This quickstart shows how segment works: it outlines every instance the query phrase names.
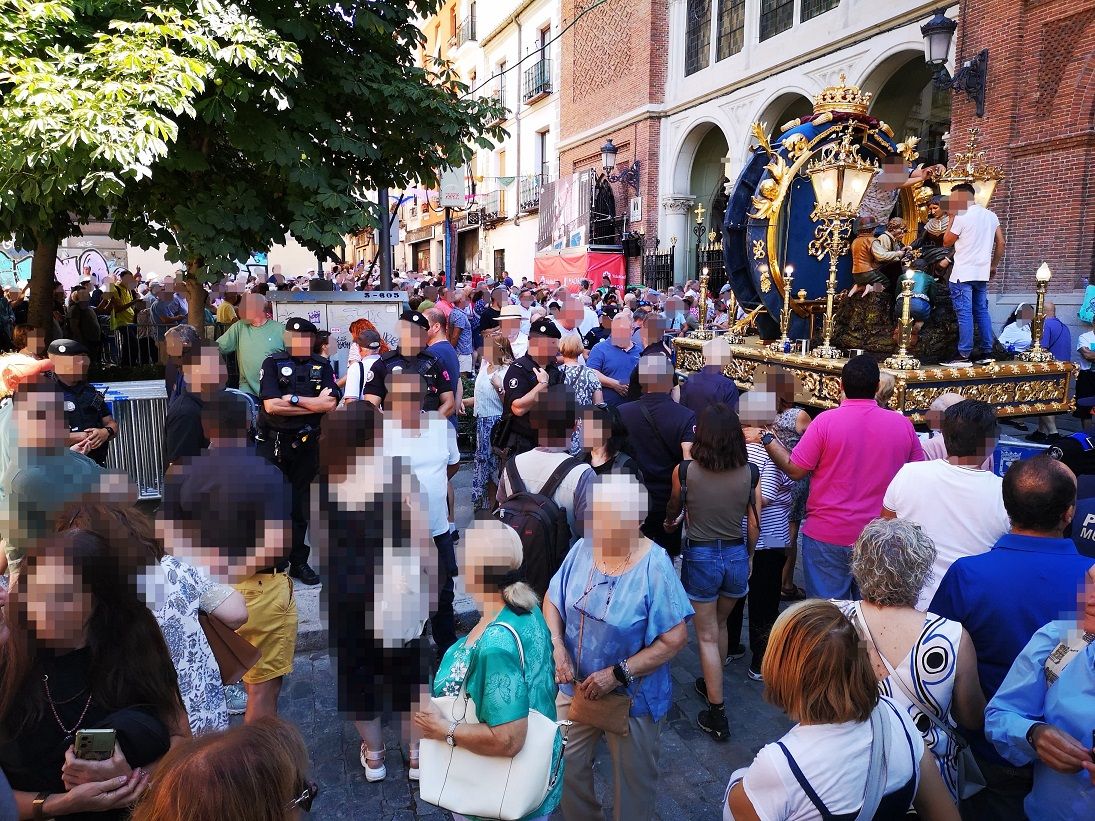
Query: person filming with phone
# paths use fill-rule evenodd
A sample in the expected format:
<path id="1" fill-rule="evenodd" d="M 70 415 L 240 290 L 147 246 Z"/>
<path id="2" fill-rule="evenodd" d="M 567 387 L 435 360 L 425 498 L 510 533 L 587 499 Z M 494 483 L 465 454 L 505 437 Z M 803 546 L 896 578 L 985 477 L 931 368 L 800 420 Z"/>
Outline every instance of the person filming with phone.
<path id="1" fill-rule="evenodd" d="M 137 570 L 148 561 L 139 548 L 115 534 L 69 529 L 37 539 L 4 609 L 8 636 L 0 650 L 0 768 L 11 782 L 20 818 L 122 819 L 149 784 L 149 770 L 175 742 L 190 733 L 170 655 L 158 625 L 139 592 Z"/>

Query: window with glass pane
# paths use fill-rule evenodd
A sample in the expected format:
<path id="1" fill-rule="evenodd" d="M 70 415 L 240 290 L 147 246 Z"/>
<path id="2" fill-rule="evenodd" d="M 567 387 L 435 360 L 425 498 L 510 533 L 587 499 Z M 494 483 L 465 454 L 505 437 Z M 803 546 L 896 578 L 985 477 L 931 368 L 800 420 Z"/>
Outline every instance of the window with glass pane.
<path id="1" fill-rule="evenodd" d="M 841 0 L 802 0 L 801 7 L 801 21 L 806 21 L 838 7 Z"/>
<path id="2" fill-rule="evenodd" d="M 710 59 L 711 17 L 711 0 L 688 0 L 686 38 L 685 75 L 689 75 L 707 67 Z"/>
<path id="3" fill-rule="evenodd" d="M 718 29 L 717 60 L 721 60 L 741 51 L 744 44 L 745 0 L 719 0 Z"/>
<path id="4" fill-rule="evenodd" d="M 791 28 L 793 24 L 794 12 L 794 0 L 761 0 L 760 7 L 760 20 L 759 39 L 762 41 Z"/>

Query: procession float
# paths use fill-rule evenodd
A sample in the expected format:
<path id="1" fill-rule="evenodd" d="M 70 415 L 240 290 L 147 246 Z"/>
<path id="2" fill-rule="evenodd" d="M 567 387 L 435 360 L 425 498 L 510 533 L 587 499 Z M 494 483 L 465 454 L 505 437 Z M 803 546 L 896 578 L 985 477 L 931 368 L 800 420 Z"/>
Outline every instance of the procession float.
<path id="1" fill-rule="evenodd" d="M 894 376 L 897 385 L 889 406 L 920 422 L 933 399 L 952 391 L 991 403 L 1002 417 L 1057 413 L 1072 409 L 1075 368 L 1070 362 L 1058 362 L 1040 346 L 1044 297 L 1051 272 L 1044 264 L 1037 274 L 1037 306 L 1032 328 L 1033 348 L 1013 357 L 1000 349 L 987 353 L 991 363 L 961 368 L 941 367 L 956 354 L 957 325 L 950 299 L 942 235 L 946 217 L 929 218 L 933 199 L 961 183 L 973 184 L 979 204 L 987 205 L 1002 174 L 978 148 L 979 132 L 972 128 L 965 150 L 951 150 L 949 166 L 919 166 L 915 137 L 897 142 L 890 126 L 868 114 L 871 95 L 841 79 L 815 97 L 812 115 L 783 124 L 772 139 L 763 124 L 752 125 L 756 145 L 732 188 L 721 228 L 723 261 L 731 296 L 730 317 L 744 316 L 724 330 L 707 327 L 707 270 L 701 272 L 700 329 L 675 340 L 678 368 L 684 376 L 703 367 L 702 344 L 715 335 L 726 335 L 735 357 L 725 371 L 744 389 L 751 387 L 758 367 L 779 365 L 800 379 L 804 403 L 824 408 L 840 403 L 840 370 L 849 356 L 868 351 Z M 888 231 L 887 246 L 904 249 L 900 259 L 853 278 L 853 238 L 872 229 Z M 931 283 L 930 315 L 922 318 L 924 281 Z"/>

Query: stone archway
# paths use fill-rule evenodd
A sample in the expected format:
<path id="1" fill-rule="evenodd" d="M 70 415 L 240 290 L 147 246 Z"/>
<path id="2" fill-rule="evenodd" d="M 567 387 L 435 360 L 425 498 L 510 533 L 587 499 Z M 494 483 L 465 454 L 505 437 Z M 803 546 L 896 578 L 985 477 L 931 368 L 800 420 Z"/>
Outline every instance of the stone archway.
<path id="1" fill-rule="evenodd" d="M 711 231 L 718 231 L 727 204 L 723 186 L 726 181 L 724 161 L 728 151 L 728 141 L 724 129 L 714 122 L 706 120 L 693 124 L 678 148 L 672 174 L 673 193 L 663 200 L 664 224 L 663 239 L 676 238 L 674 257 L 675 280 L 680 281 L 694 277 L 696 266 L 695 261 L 696 237 L 694 233 L 696 204 L 703 205 L 704 236 Z"/>
<path id="2" fill-rule="evenodd" d="M 755 121 L 764 124 L 772 140 L 778 138 L 781 133 L 781 127 L 786 123 L 813 113 L 813 100 L 802 91 L 790 90 L 779 94 L 765 105 Z"/>
<path id="3" fill-rule="evenodd" d="M 887 57 L 867 73 L 861 87 L 874 95 L 869 113 L 891 127 L 896 141 L 901 142 L 907 136 L 919 137 L 917 149 L 923 164 L 946 163 L 947 158 L 943 135 L 950 131 L 952 94 L 948 89 L 938 90 L 932 82 L 932 72 L 925 62 L 923 50 L 900 50 Z"/>

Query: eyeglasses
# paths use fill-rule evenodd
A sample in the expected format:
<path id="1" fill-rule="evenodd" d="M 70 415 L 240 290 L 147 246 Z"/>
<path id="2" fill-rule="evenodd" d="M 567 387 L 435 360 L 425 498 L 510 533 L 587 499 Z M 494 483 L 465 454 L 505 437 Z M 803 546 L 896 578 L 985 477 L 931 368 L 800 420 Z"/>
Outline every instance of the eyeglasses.
<path id="1" fill-rule="evenodd" d="M 614 591 L 619 579 L 614 577 L 593 584 L 587 588 L 581 597 L 575 601 L 574 607 L 576 611 L 596 621 L 605 622 Z M 590 599 L 590 593 L 602 585 L 608 585 L 609 589 L 599 615 L 591 611 L 595 602 Z"/>
<path id="2" fill-rule="evenodd" d="M 305 781 L 303 785 L 301 794 L 288 804 L 288 809 L 293 809 L 299 807 L 305 812 L 310 812 L 312 805 L 320 790 L 318 785 L 313 781 Z"/>

